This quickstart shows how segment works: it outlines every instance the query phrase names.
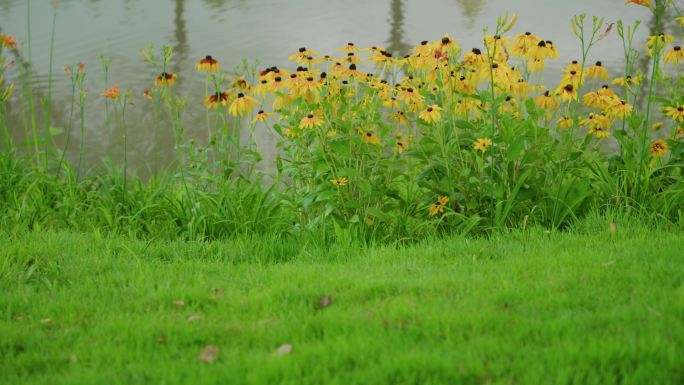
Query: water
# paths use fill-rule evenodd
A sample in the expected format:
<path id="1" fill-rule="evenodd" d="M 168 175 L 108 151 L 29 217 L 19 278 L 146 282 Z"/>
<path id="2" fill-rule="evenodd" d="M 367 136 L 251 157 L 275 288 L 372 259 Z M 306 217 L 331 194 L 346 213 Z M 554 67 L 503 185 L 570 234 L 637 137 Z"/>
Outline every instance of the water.
<path id="1" fill-rule="evenodd" d="M 605 17 L 607 23 L 621 19 L 630 24 L 640 19 L 645 22 L 636 38 L 640 43 L 647 36 L 650 13 L 646 8 L 624 5 L 624 0 L 516 0 L 336 0 L 63 0 L 59 1 L 33 0 L 31 4 L 31 53 L 34 64 L 36 93 L 39 98 L 47 95 L 50 45 L 53 14 L 56 9 L 56 29 L 54 44 L 52 126 L 67 128 L 72 84 L 62 69 L 69 64 L 82 63 L 86 65 L 89 96 L 86 119 L 87 157 L 90 165 L 106 158 L 118 159 L 122 149 L 122 136 L 104 123 L 104 101 L 97 96 L 105 88 L 99 56 L 103 54 L 112 56 L 110 83 L 133 91 L 133 104 L 128 113 L 129 141 L 129 161 L 143 169 L 150 164 L 155 148 L 162 153 L 162 163 L 172 159 L 173 135 L 167 130 L 154 142 L 152 132 L 152 108 L 142 95 L 144 89 L 150 87 L 156 74 L 142 59 L 140 51 L 148 45 L 169 45 L 175 49 L 170 71 L 179 74 L 176 91 L 188 97 L 189 105 L 185 115 L 186 136 L 201 139 L 206 136 L 205 111 L 201 101 L 204 94 L 203 76 L 194 72 L 195 62 L 209 53 L 220 60 L 223 68 L 229 69 L 239 65 L 243 58 L 261 61 L 260 68 L 272 65 L 293 66 L 285 59 L 303 45 L 324 54 L 336 54 L 338 48 L 350 41 L 359 46 L 383 45 L 391 52 L 403 51 L 423 40 L 435 40 L 447 33 L 465 49 L 480 46 L 484 27 L 494 28 L 497 18 L 507 11 L 519 13 L 518 25 L 509 33 L 530 31 L 557 44 L 561 58 L 549 64 L 546 72 L 555 76 L 569 61 L 578 57 L 579 45 L 571 30 L 570 17 L 580 13 Z M 27 0 L 0 0 L 0 29 L 18 39 L 24 60 L 28 57 Z M 602 60 L 614 76 L 622 70 L 623 47 L 615 33 L 595 47 L 590 60 Z M 18 136 L 22 133 L 18 108 L 14 108 L 13 129 Z M 269 148 L 271 136 L 257 132 L 262 148 Z M 76 140 L 72 140 L 69 152 L 72 162 L 77 154 Z M 55 138 L 57 145 L 64 146 L 64 134 Z"/>

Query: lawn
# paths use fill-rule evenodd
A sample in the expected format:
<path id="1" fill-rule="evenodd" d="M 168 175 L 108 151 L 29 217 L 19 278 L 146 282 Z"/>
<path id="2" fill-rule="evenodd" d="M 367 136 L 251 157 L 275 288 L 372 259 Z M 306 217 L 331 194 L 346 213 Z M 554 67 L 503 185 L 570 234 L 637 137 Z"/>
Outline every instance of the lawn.
<path id="1" fill-rule="evenodd" d="M 107 235 L 38 231 L 26 235 L 0 235 L 0 384 L 614 384 L 683 384 L 684 374 L 684 238 L 674 230 L 656 230 L 624 222 L 613 229 L 600 223 L 564 233 L 538 229 L 500 233 L 489 238 L 448 238 L 400 247 L 355 247 L 339 245 L 326 248 L 271 239 L 246 239 L 211 243 L 142 241 Z"/>

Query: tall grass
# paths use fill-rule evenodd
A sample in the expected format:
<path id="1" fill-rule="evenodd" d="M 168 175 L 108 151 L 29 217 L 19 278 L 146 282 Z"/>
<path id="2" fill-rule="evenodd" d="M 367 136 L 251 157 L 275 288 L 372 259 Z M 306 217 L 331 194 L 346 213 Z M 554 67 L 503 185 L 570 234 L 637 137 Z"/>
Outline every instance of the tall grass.
<path id="1" fill-rule="evenodd" d="M 86 101 L 93 98 L 87 92 L 85 67 L 70 65 L 71 101 L 64 150 L 57 150 L 51 137 L 52 49 L 47 96 L 41 101 L 45 134 L 41 145 L 37 130 L 30 43 L 31 3 L 27 2 L 29 39 L 26 43 L 29 60 L 17 80 L 23 85 L 20 105 L 28 147 L 15 143 L 8 130 L 9 95 L 0 101 L 0 120 L 5 148 L 0 156 L 0 222 L 4 229 L 66 228 L 109 231 L 143 237 L 210 239 L 261 233 L 285 237 L 306 234 L 324 243 L 333 238 L 345 242 L 406 242 L 442 234 L 462 234 L 536 225 L 554 230 L 566 228 L 585 216 L 617 213 L 656 222 L 681 223 L 684 216 L 684 146 L 681 129 L 684 117 L 672 112 L 682 105 L 679 61 L 672 72 L 670 42 L 661 32 L 664 17 L 675 8 L 669 1 L 655 0 L 649 9 L 655 19 L 655 33 L 646 49 L 651 56 L 650 74 L 635 73 L 634 64 L 639 54 L 633 39 L 639 24 L 607 26 L 603 19 L 576 15 L 570 24 L 580 46 L 581 58 L 566 68 L 557 88 L 545 89 L 534 81 L 545 64 L 558 56 L 553 43 L 531 34 L 504 35 L 516 27 L 516 17 L 500 17 L 492 33 L 484 30 L 483 49 L 463 50 L 449 37 L 419 45 L 403 59 L 377 48 L 363 59 L 375 66 L 355 62 L 363 55 L 351 44 L 339 58 L 316 57 L 304 48 L 290 58 L 299 64 L 295 72 L 273 67 L 260 71 L 247 63 L 229 74 L 209 57 L 199 62 L 198 69 L 206 72 L 205 89 L 207 144 L 186 140 L 183 114 L 188 102 L 174 90 L 175 74 L 167 73 L 173 50 L 148 47 L 141 53 L 152 69 L 145 103 L 154 109 L 154 137 L 171 134 L 175 139 L 175 161 L 161 169 L 155 144 L 151 178 L 143 180 L 129 163 L 126 109 L 134 94 L 129 90 L 110 89 L 110 57 L 101 55 L 106 126 L 123 137 L 122 164 L 85 165 Z M 587 58 L 598 43 L 605 44 L 611 39 L 621 39 L 625 54 L 625 66 L 614 92 L 600 64 L 590 65 Z M 252 134 L 263 125 L 278 139 L 275 172 L 264 172 L 262 158 Z M 65 161 L 78 118 L 78 160 L 75 167 Z M 660 143 L 650 125 L 657 116 L 672 133 Z M 0 54 L 3 62 L 17 52 L 5 48 Z M 57 17 L 57 8 L 52 21 L 52 48 Z M 643 93 L 636 79 L 648 85 Z"/>

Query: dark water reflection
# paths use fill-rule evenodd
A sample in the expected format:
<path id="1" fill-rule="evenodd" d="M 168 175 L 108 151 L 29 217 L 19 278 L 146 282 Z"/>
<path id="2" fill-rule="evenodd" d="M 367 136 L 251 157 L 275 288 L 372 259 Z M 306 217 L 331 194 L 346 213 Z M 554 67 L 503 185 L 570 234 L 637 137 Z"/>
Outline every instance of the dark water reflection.
<path id="1" fill-rule="evenodd" d="M 139 51 L 150 44 L 173 46 L 174 55 L 170 70 L 179 74 L 178 92 L 189 99 L 185 116 L 186 135 L 202 141 L 206 135 L 205 114 L 201 101 L 204 94 L 203 77 L 193 71 L 194 62 L 208 53 L 221 60 L 224 69 L 235 68 L 245 58 L 268 65 L 291 66 L 285 59 L 300 46 L 310 47 L 322 54 L 333 54 L 349 40 L 360 46 L 385 45 L 393 53 L 404 52 L 422 40 L 439 38 L 447 32 L 467 49 L 481 45 L 483 27 L 494 27 L 497 18 L 507 11 L 520 13 L 518 24 L 512 33 L 530 31 L 555 42 L 562 58 L 550 64 L 547 75 L 554 79 L 561 67 L 577 56 L 579 49 L 570 27 L 570 16 L 581 12 L 606 17 L 607 23 L 622 18 L 628 24 L 640 19 L 649 22 L 649 12 L 641 7 L 625 7 L 622 0 L 576 0 L 572 1 L 510 0 L 247 0 L 69 0 L 32 0 L 31 4 L 32 22 L 32 56 L 38 97 L 47 93 L 52 15 L 57 11 L 54 60 L 52 125 L 64 128 L 68 126 L 71 91 L 70 79 L 61 72 L 65 66 L 81 62 L 86 64 L 89 95 L 86 115 L 88 160 L 92 164 L 109 156 L 116 160 L 121 152 L 121 136 L 114 125 L 104 123 L 104 101 L 97 96 L 105 87 L 99 56 L 103 53 L 112 57 L 110 83 L 133 91 L 134 96 L 128 119 L 131 145 L 129 156 L 134 164 L 147 166 L 155 149 L 161 150 L 164 162 L 172 159 L 173 137 L 168 131 L 154 142 L 151 131 L 154 121 L 150 106 L 142 96 L 142 90 L 150 86 L 156 74 L 141 58 Z M 22 55 L 27 58 L 27 0 L 0 0 L 0 29 L 14 35 L 23 46 Z M 614 34 L 596 47 L 590 60 L 601 60 L 616 73 L 622 66 L 622 45 Z M 18 138 L 22 132 L 18 108 L 14 107 L 14 126 Z M 261 146 L 269 149 L 271 136 L 257 132 Z M 648 34 L 647 25 L 640 30 L 639 42 Z M 73 140 L 70 152 L 73 161 L 77 149 Z M 57 145 L 64 146 L 64 134 L 56 138 Z"/>

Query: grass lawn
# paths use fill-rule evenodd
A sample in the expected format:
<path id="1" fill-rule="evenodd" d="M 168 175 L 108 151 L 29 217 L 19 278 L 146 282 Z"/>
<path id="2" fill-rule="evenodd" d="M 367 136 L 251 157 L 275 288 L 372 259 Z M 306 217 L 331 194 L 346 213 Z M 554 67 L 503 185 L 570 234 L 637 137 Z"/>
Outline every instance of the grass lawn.
<path id="1" fill-rule="evenodd" d="M 501 234 L 489 239 L 444 239 L 401 248 L 363 248 L 336 246 L 325 250 L 294 243 L 281 244 L 269 239 L 241 239 L 220 243 L 140 241 L 94 234 L 36 232 L 28 235 L 0 237 L 0 384 L 487 384 L 684 384 L 684 237 L 680 233 L 619 225 L 616 234 L 598 225 L 569 234 L 536 231 Z"/>

